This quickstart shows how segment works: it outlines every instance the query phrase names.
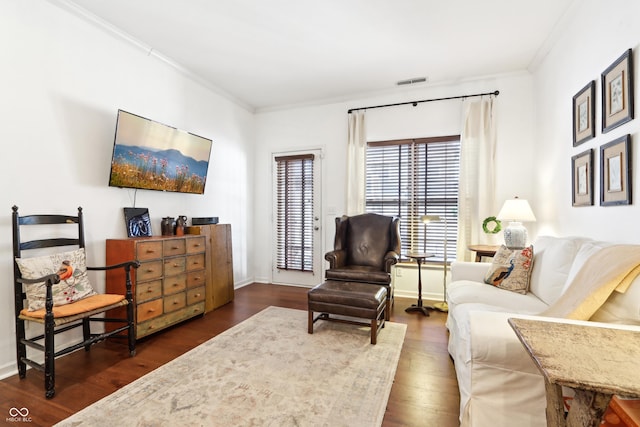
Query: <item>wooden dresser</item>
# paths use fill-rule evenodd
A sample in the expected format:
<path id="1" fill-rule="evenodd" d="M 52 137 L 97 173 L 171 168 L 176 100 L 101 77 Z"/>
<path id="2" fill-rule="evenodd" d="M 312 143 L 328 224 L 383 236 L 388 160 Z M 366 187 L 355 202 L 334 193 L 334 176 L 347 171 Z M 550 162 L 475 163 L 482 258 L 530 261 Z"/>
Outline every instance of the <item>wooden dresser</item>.
<path id="1" fill-rule="evenodd" d="M 206 249 L 205 236 L 187 235 L 183 236 L 171 236 L 119 239 L 107 239 L 106 244 L 106 261 L 108 265 L 134 259 L 140 261 L 141 265 L 132 276 L 134 305 L 137 338 L 143 337 L 205 312 L 206 286 Z M 106 292 L 125 294 L 124 281 L 121 272 L 110 270 L 106 276 Z"/>

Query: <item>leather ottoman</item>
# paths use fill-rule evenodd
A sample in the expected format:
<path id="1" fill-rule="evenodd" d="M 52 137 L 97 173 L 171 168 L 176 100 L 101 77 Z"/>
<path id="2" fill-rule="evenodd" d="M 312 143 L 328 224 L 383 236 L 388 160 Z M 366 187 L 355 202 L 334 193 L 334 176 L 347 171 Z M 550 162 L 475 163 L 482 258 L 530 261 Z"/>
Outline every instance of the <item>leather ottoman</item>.
<path id="1" fill-rule="evenodd" d="M 385 286 L 354 282 L 329 280 L 312 288 L 308 293 L 308 333 L 313 334 L 314 323 L 318 320 L 336 321 L 346 323 L 371 326 L 371 344 L 376 344 L 377 335 L 384 326 L 387 301 L 387 290 Z M 344 318 L 343 317 L 365 319 L 370 322 L 362 322 Z M 314 319 L 314 312 L 321 313 Z M 331 315 L 340 316 L 342 317 L 331 317 Z"/>

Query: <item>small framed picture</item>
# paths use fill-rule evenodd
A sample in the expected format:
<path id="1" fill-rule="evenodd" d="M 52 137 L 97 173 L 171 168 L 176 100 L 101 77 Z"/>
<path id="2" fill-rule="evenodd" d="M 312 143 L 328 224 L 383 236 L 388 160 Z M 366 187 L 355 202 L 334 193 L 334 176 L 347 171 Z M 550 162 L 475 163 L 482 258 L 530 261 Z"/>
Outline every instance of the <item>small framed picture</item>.
<path id="1" fill-rule="evenodd" d="M 592 206 L 594 201 L 593 192 L 593 149 L 590 149 L 572 157 L 572 185 L 573 189 L 572 202 L 572 206 Z"/>
<path id="2" fill-rule="evenodd" d="M 623 205 L 628 205 L 632 203 L 632 188 L 631 171 L 632 167 L 631 158 L 631 136 L 628 134 L 600 147 L 600 206 Z"/>
<path id="3" fill-rule="evenodd" d="M 633 73 L 632 50 L 630 48 L 603 72 L 601 76 L 602 90 L 602 132 L 605 133 L 633 119 L 634 112 L 633 91 Z"/>
<path id="4" fill-rule="evenodd" d="M 124 208 L 125 223 L 128 237 L 147 237 L 152 236 L 151 223 L 148 208 L 128 208 Z"/>
<path id="5" fill-rule="evenodd" d="M 595 81 L 591 81 L 573 97 L 573 147 L 577 146 L 595 137 Z"/>

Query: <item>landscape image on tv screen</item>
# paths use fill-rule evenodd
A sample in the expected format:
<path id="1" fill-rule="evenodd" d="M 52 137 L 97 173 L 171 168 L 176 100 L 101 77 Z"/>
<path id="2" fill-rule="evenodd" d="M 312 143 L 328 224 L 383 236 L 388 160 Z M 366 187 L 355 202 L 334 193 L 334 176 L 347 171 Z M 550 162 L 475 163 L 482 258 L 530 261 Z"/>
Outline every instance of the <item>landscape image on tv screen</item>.
<path id="1" fill-rule="evenodd" d="M 109 182 L 109 186 L 118 187 L 201 194 L 204 192 L 212 144 L 210 140 L 119 109 L 118 114 Z"/>

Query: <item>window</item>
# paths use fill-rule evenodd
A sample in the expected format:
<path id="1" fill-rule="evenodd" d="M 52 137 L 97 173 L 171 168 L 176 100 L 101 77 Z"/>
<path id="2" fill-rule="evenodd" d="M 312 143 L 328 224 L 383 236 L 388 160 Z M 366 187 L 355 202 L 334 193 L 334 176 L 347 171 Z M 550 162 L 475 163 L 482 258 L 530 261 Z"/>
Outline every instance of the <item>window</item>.
<path id="1" fill-rule="evenodd" d="M 314 154 L 306 154 L 305 155 L 276 157 L 277 191 L 277 268 L 287 270 L 295 270 L 307 272 L 313 272 L 313 200 Z"/>
<path id="2" fill-rule="evenodd" d="M 442 137 L 373 142 L 368 143 L 366 158 L 366 211 L 386 215 L 400 217 L 400 231 L 402 242 L 402 252 L 426 252 L 436 255 L 431 261 L 443 261 L 445 245 L 448 261 L 455 260 L 456 250 L 458 203 L 458 189 L 460 165 L 460 136 Z M 441 221 L 423 224 L 419 218 L 423 215 L 438 215 Z"/>

